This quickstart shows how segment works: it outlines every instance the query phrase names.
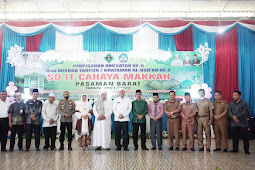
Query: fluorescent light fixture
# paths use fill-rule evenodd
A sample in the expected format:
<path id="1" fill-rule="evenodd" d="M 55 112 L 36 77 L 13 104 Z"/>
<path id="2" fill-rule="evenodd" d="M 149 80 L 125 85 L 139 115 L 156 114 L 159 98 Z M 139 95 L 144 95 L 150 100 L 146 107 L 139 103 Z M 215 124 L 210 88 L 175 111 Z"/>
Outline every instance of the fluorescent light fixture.
<path id="1" fill-rule="evenodd" d="M 162 18 L 169 17 L 186 17 L 186 13 L 182 12 L 161 12 L 160 15 L 160 17 L 164 17 Z"/>
<path id="2" fill-rule="evenodd" d="M 221 12 L 221 17 L 250 17 L 254 16 L 254 13 L 252 12 L 223 12 L 222 14 Z"/>
<path id="3" fill-rule="evenodd" d="M 187 17 L 192 17 L 203 18 L 218 17 L 219 17 L 220 13 L 218 12 L 190 12 L 192 13 L 187 13 Z"/>

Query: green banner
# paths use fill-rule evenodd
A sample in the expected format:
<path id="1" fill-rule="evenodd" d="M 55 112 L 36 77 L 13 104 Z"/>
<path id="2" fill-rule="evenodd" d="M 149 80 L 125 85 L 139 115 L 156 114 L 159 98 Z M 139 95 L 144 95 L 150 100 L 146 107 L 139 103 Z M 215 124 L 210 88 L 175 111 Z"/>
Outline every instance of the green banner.
<path id="1" fill-rule="evenodd" d="M 94 57 L 84 61 L 72 61 L 71 56 L 69 61 L 62 61 L 60 60 L 50 61 L 43 59 L 43 53 L 25 52 L 27 55 L 21 62 L 20 66 L 15 68 L 15 85 L 19 88 L 21 92 L 27 91 L 27 89 L 39 88 L 41 98 L 47 98 L 48 93 L 52 92 L 56 93 L 57 98 L 62 98 L 62 95 L 65 90 L 70 91 L 71 97 L 75 99 L 79 99 L 82 93 L 86 93 L 89 98 L 98 98 L 101 91 L 107 91 L 112 98 L 118 97 L 118 88 L 126 88 L 126 93 L 129 97 L 134 98 L 135 90 L 140 89 L 142 92 L 144 98 L 151 98 L 153 92 L 158 92 L 161 99 L 167 99 L 169 90 L 175 90 L 177 96 L 182 96 L 186 92 L 190 92 L 192 86 L 197 84 L 200 85 L 203 83 L 203 73 L 202 66 L 200 63 L 200 58 L 196 56 L 196 52 L 189 52 L 172 52 L 172 57 L 165 61 L 163 61 L 152 59 L 147 60 L 133 57 L 129 57 L 128 53 L 112 52 L 107 53 L 106 55 L 102 53 L 91 53 Z M 24 56 L 24 52 L 20 55 Z"/>

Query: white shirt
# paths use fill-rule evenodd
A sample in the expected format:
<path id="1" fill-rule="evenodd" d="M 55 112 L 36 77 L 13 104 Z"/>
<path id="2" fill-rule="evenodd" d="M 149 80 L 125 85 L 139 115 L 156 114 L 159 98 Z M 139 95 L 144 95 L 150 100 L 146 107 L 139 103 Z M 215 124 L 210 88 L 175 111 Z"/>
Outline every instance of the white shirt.
<path id="1" fill-rule="evenodd" d="M 129 98 L 124 96 L 124 98 L 119 97 L 114 100 L 113 105 L 113 111 L 115 116 L 114 117 L 114 121 L 118 121 L 122 122 L 126 121 L 130 121 L 129 116 L 130 113 L 132 108 L 132 104 L 130 99 Z M 119 119 L 119 115 L 122 114 L 123 114 L 124 118 L 123 119 Z"/>
<path id="2" fill-rule="evenodd" d="M 7 118 L 9 116 L 8 111 L 11 104 L 10 102 L 6 100 L 4 103 L 1 99 L 0 101 L 0 118 Z"/>
<path id="3" fill-rule="evenodd" d="M 58 111 L 58 106 L 55 102 L 51 103 L 48 101 L 46 101 L 43 106 L 42 109 L 43 126 L 44 127 L 50 127 L 57 126 L 57 122 L 59 118 L 58 112 L 57 109 Z M 56 121 L 52 124 L 49 123 L 50 119 L 54 119 L 52 120 Z"/>
<path id="4" fill-rule="evenodd" d="M 171 63 L 171 66 L 183 66 L 183 61 L 179 59 L 176 60 L 175 58 Z"/>

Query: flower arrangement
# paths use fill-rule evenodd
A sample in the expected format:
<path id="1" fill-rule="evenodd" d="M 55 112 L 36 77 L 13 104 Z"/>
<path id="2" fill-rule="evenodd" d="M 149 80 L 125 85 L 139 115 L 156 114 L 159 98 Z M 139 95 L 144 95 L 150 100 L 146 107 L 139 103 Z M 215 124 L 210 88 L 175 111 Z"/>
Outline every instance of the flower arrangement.
<path id="1" fill-rule="evenodd" d="M 14 102 L 15 91 L 17 91 L 17 87 L 15 85 L 14 87 L 14 82 L 10 81 L 9 84 L 10 85 L 6 87 L 6 91 L 8 96 L 9 101 L 12 103 Z"/>
<path id="2" fill-rule="evenodd" d="M 200 63 L 204 63 L 204 62 L 208 61 L 210 50 L 211 52 L 211 48 L 208 47 L 208 43 L 207 42 L 203 45 L 200 45 L 199 48 L 198 48 L 194 51 L 197 52 L 198 56 L 202 58 L 200 59 L 202 59 Z"/>
<path id="3" fill-rule="evenodd" d="M 6 62 L 10 64 L 12 67 L 17 66 L 20 62 L 21 61 L 20 54 L 24 48 L 19 46 L 16 44 L 12 47 L 11 45 L 10 50 L 8 50 L 8 55 L 7 60 Z"/>

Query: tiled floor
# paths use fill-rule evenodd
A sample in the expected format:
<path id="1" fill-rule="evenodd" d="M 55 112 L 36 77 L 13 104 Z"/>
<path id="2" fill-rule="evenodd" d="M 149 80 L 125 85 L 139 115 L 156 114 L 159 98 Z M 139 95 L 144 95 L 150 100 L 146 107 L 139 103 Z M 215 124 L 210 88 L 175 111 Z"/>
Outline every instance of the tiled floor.
<path id="1" fill-rule="evenodd" d="M 167 140 L 164 140 L 164 144 L 163 151 L 158 150 L 152 151 L 143 151 L 140 149 L 134 152 L 133 147 L 132 140 L 131 138 L 129 147 L 130 151 L 115 151 L 114 139 L 111 142 L 111 151 L 95 151 L 93 147 L 89 147 L 89 151 L 82 151 L 78 148 L 77 141 L 73 141 L 73 151 L 68 151 L 66 147 L 64 151 L 44 151 L 36 152 L 34 146 L 30 152 L 20 152 L 16 149 L 14 152 L 0 153 L 0 169 L 3 170 L 12 169 L 27 170 L 40 169 L 44 170 L 49 169 L 96 169 L 100 170 L 107 169 L 139 169 L 143 170 L 148 169 L 181 169 L 179 170 L 207 169 L 214 170 L 217 166 L 224 170 L 244 170 L 248 169 L 255 170 L 255 144 L 254 140 L 250 140 L 250 147 L 251 155 L 246 155 L 244 154 L 242 141 L 240 141 L 240 153 L 231 153 L 215 152 L 211 151 L 210 153 L 205 152 L 179 151 L 168 151 Z M 147 140 L 147 147 L 151 148 L 150 140 Z M 41 140 L 41 149 L 43 146 L 45 140 Z M 229 151 L 231 148 L 231 141 L 229 141 Z M 214 140 L 212 140 L 212 145 L 214 145 Z M 57 146 L 59 146 L 59 142 L 57 140 Z M 9 147 L 9 140 L 8 145 Z"/>

